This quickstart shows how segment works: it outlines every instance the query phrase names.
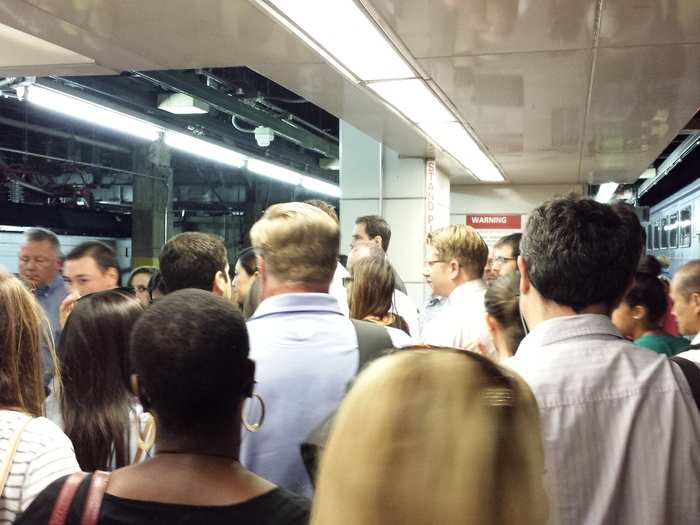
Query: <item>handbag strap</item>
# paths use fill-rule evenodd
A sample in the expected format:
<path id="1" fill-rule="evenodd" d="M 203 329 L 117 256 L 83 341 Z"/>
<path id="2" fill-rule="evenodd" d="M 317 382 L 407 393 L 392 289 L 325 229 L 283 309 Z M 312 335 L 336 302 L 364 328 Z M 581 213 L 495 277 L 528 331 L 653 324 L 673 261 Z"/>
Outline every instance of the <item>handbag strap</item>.
<path id="1" fill-rule="evenodd" d="M 55 503 L 49 520 L 48 525 L 62 525 L 65 523 L 70 506 L 75 495 L 80 485 L 87 475 L 87 473 L 81 472 L 70 475 L 64 483 L 57 499 Z"/>
<path id="2" fill-rule="evenodd" d="M 151 414 L 148 414 L 148 418 L 144 426 L 143 431 L 139 433 L 138 449 L 134 458 L 133 463 L 134 464 L 140 463 L 143 457 L 153 446 L 155 442 L 156 433 L 155 420 Z"/>
<path id="3" fill-rule="evenodd" d="M 110 472 L 100 471 L 95 471 L 92 477 L 90 488 L 86 499 L 81 525 L 96 525 L 101 508 L 103 498 L 109 482 L 110 476 Z"/>
<path id="4" fill-rule="evenodd" d="M 675 362 L 681 369 L 689 385 L 693 397 L 697 407 L 700 409 L 700 369 L 694 362 L 681 357 L 675 356 L 670 359 Z"/>
<path id="5" fill-rule="evenodd" d="M 15 431 L 9 440 L 8 445 L 0 474 L 0 496 L 4 491 L 4 489 L 10 474 L 11 469 L 19 444 L 22 433 L 28 425 L 33 419 L 32 417 L 27 417 Z"/>
<path id="6" fill-rule="evenodd" d="M 381 355 L 383 351 L 394 348 L 391 337 L 385 327 L 377 324 L 362 320 L 350 319 L 353 325 L 357 335 L 359 355 L 358 373 L 363 369 L 365 365 Z"/>
<path id="7" fill-rule="evenodd" d="M 110 473 L 102 471 L 96 471 L 92 476 L 85 503 L 81 520 L 81 525 L 96 525 L 98 520 L 104 495 L 109 482 Z M 83 480 L 87 477 L 86 473 L 80 472 L 72 474 L 65 482 L 54 505 L 48 525 L 64 525 L 72 502 Z"/>

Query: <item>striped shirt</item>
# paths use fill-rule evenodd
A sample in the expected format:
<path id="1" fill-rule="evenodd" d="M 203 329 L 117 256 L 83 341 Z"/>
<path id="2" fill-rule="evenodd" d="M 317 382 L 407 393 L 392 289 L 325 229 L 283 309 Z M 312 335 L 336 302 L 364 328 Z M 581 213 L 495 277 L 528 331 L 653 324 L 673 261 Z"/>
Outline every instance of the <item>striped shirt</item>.
<path id="1" fill-rule="evenodd" d="M 26 427 L 21 436 L 5 488 L 0 497 L 0 524 L 13 523 L 20 513 L 24 512 L 37 495 L 47 486 L 57 479 L 80 470 L 75 457 L 72 444 L 65 434 L 53 423 L 44 417 L 33 419 Z M 17 429 L 26 420 L 26 416 L 15 411 L 0 410 L 0 458 L 4 458 L 8 448 L 9 442 Z"/>
<path id="2" fill-rule="evenodd" d="M 565 525 L 696 525 L 700 515 L 700 417 L 683 374 L 667 357 L 640 349 L 624 339 L 605 315 L 575 315 L 550 319 L 538 324 L 522 342 L 516 355 L 504 362 L 529 384 L 537 400 L 540 410 L 550 501 L 550 523 Z"/>

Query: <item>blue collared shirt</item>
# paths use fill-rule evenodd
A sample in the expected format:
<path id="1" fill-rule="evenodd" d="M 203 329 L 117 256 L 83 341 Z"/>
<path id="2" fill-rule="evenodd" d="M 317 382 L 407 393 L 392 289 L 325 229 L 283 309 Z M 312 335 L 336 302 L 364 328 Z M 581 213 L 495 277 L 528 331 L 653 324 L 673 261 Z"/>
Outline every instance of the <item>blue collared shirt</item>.
<path id="1" fill-rule="evenodd" d="M 351 322 L 341 311 L 336 299 L 328 293 L 294 293 L 274 296 L 263 301 L 247 324 L 250 339 L 251 357 L 256 363 L 256 393 L 263 398 L 266 408 L 265 422 L 257 433 L 244 432 L 240 460 L 248 469 L 278 485 L 297 494 L 308 496 L 312 495 L 312 485 L 301 459 L 300 446 L 309 433 L 337 408 L 344 395 L 346 387 L 356 372 L 359 358 L 356 332 Z"/>
<path id="2" fill-rule="evenodd" d="M 55 341 L 57 345 L 61 331 L 59 320 L 59 307 L 67 295 L 67 292 L 63 277 L 60 273 L 57 273 L 55 279 L 47 285 L 40 288 L 35 289 L 34 293 L 39 303 L 42 307 L 49 321 Z"/>

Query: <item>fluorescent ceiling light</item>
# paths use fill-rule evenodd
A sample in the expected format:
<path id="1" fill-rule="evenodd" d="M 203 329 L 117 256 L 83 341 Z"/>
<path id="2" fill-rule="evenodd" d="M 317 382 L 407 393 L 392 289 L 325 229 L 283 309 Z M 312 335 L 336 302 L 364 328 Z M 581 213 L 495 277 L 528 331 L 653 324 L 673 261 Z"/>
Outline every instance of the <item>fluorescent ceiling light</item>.
<path id="1" fill-rule="evenodd" d="M 336 185 L 313 178 L 312 177 L 304 176 L 302 179 L 302 185 L 305 189 L 319 193 L 339 198 L 341 195 L 340 188 Z"/>
<path id="2" fill-rule="evenodd" d="M 300 185 L 302 178 L 301 174 L 289 169 L 267 162 L 255 159 L 249 159 L 247 165 L 248 170 L 263 176 L 269 177 L 279 181 L 294 185 Z"/>
<path id="3" fill-rule="evenodd" d="M 456 122 L 444 122 L 440 123 L 427 123 L 418 125 L 433 142 L 453 157 L 468 170 L 479 180 L 485 182 L 503 182 L 504 179 L 498 168 L 479 146 L 461 124 Z"/>
<path id="4" fill-rule="evenodd" d="M 308 38 L 312 39 L 353 74 L 365 81 L 416 77 L 414 73 L 408 65 L 379 29 L 352 0 L 265 0 L 275 7 L 306 34 L 305 41 L 316 48 Z"/>
<path id="5" fill-rule="evenodd" d="M 35 85 L 30 85 L 27 91 L 26 97 L 29 102 L 86 122 L 150 141 L 156 141 L 164 130 L 159 126 L 137 118 L 76 97 Z"/>
<path id="6" fill-rule="evenodd" d="M 440 122 L 452 122 L 456 120 L 454 116 L 428 87 L 422 80 L 414 79 L 405 80 L 385 81 L 368 83 L 367 86 L 374 91 L 383 99 L 404 115 L 411 121 L 415 123 Z"/>
<path id="7" fill-rule="evenodd" d="M 241 168 L 245 165 L 246 156 L 232 150 L 212 143 L 189 135 L 172 131 L 166 131 L 164 140 L 166 144 L 171 147 L 182 151 L 214 161 L 229 165 L 234 167 Z"/>
<path id="8" fill-rule="evenodd" d="M 209 112 L 209 105 L 189 95 L 182 93 L 172 93 L 170 94 L 162 94 L 158 96 L 158 108 L 165 111 L 175 114 L 204 114 Z"/>
<path id="9" fill-rule="evenodd" d="M 609 203 L 619 186 L 619 184 L 614 182 L 607 183 L 601 184 L 596 195 L 595 200 L 600 203 L 606 204 Z"/>
<path id="10" fill-rule="evenodd" d="M 651 179 L 656 177 L 657 173 L 656 168 L 650 168 L 646 170 L 640 175 L 639 179 Z"/>

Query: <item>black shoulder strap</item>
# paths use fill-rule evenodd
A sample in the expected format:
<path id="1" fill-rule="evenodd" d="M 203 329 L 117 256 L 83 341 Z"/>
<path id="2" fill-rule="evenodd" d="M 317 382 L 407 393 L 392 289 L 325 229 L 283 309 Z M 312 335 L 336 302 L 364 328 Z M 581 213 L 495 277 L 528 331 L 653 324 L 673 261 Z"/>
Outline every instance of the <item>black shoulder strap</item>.
<path id="1" fill-rule="evenodd" d="M 380 356 L 383 350 L 394 348 L 391 338 L 385 327 L 366 321 L 351 319 L 355 329 L 357 336 L 359 352 L 359 362 L 358 371 L 362 369 L 366 364 Z"/>
<path id="2" fill-rule="evenodd" d="M 694 362 L 681 357 L 675 356 L 670 359 L 678 364 L 687 380 L 693 397 L 698 408 L 700 411 L 700 369 Z"/>

